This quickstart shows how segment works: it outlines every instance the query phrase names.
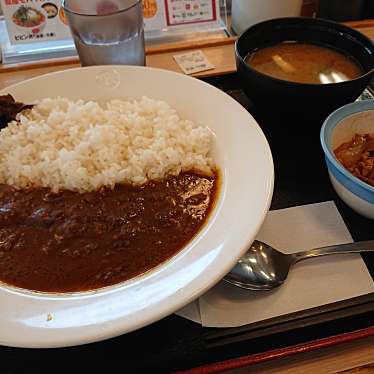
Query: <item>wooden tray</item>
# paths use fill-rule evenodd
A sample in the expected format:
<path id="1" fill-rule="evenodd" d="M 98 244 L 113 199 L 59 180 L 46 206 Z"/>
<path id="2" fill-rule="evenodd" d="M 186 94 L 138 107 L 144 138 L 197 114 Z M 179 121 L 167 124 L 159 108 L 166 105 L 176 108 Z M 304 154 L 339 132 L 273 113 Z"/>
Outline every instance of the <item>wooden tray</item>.
<path id="1" fill-rule="evenodd" d="M 241 327 L 224 329 L 206 328 L 177 316 L 173 315 L 135 332 L 102 342 L 66 349 L 44 350 L 13 349 L 4 347 L 0 348 L 2 367 L 11 367 L 15 372 L 28 373 L 31 366 L 36 364 L 39 372 L 50 371 L 50 366 L 58 362 L 60 371 L 69 370 L 71 361 L 78 359 L 85 362 L 88 370 L 108 372 L 118 370 L 118 365 L 125 367 L 130 372 L 166 372 L 188 370 L 198 367 L 191 373 L 203 371 L 210 373 L 267 361 L 279 357 L 284 357 L 373 335 L 374 317 L 374 294 L 368 295 L 283 316 Z M 277 169 L 274 196 L 271 209 L 279 209 L 291 206 L 330 200 L 334 200 L 343 218 L 355 240 L 374 239 L 373 222 L 358 215 L 342 203 L 332 188 L 322 163 L 318 170 L 301 172 L 297 171 L 297 178 L 281 167 Z M 205 80 L 226 91 L 256 116 L 255 109 L 244 94 L 236 75 L 223 77 L 209 78 Z M 374 278 L 374 256 L 367 254 L 364 259 Z M 287 164 L 291 160 L 281 157 L 276 162 Z"/>

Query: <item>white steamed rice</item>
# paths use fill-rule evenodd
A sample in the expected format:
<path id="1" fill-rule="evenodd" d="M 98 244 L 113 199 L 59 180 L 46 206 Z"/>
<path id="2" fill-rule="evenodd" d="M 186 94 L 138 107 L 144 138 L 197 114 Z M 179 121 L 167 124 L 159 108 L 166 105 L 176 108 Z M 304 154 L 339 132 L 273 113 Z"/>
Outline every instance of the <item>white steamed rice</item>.
<path id="1" fill-rule="evenodd" d="M 210 153 L 212 145 L 212 135 L 208 128 L 197 125 L 191 121 L 180 118 L 175 110 L 165 102 L 144 97 L 137 101 L 128 101 L 112 100 L 103 107 L 92 101 L 71 101 L 65 98 L 43 99 L 31 110 L 18 116 L 18 122 L 14 121 L 0 131 L 0 183 L 6 183 L 21 188 L 36 186 L 50 187 L 55 191 L 62 189 L 85 191 L 95 190 L 103 186 L 113 187 L 117 183 L 142 184 L 150 180 L 159 179 L 169 175 L 177 175 L 182 171 L 195 170 L 204 173 L 210 174 L 214 166 Z"/>

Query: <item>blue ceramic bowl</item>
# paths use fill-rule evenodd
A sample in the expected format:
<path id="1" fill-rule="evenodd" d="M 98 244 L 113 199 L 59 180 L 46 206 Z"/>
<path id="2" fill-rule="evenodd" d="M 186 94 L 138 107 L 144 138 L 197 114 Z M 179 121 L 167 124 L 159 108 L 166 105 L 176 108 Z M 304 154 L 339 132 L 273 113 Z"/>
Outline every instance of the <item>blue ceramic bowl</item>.
<path id="1" fill-rule="evenodd" d="M 374 188 L 351 174 L 336 158 L 332 151 L 343 143 L 351 140 L 354 134 L 374 134 L 374 100 L 368 100 L 352 103 L 344 106 L 332 113 L 325 121 L 321 129 L 320 138 L 323 150 L 325 154 L 325 158 L 331 181 L 337 193 L 344 202 L 358 213 L 369 218 L 374 219 Z"/>

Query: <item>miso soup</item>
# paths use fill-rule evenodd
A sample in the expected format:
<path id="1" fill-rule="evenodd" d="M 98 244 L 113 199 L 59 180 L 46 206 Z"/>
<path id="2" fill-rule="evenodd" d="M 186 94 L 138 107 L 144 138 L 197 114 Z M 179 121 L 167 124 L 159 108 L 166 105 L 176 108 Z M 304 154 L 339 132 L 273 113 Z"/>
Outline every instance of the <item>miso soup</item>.
<path id="1" fill-rule="evenodd" d="M 254 69 L 264 74 L 280 79 L 294 82 L 318 84 L 335 83 L 353 79 L 359 77 L 363 73 L 359 64 L 352 58 L 334 49 L 313 44 L 293 42 L 284 42 L 279 44 L 268 47 L 262 48 L 248 55 L 245 60 Z"/>

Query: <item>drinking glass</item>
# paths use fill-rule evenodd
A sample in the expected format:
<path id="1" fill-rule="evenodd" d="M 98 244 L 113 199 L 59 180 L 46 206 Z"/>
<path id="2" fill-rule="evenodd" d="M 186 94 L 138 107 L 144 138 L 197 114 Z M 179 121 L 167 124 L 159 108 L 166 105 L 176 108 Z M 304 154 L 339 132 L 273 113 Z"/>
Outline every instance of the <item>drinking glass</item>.
<path id="1" fill-rule="evenodd" d="M 141 0 L 63 0 L 63 6 L 74 40 L 82 66 L 95 65 L 119 64 L 134 65 L 145 65 L 145 55 L 144 38 L 143 17 Z"/>

